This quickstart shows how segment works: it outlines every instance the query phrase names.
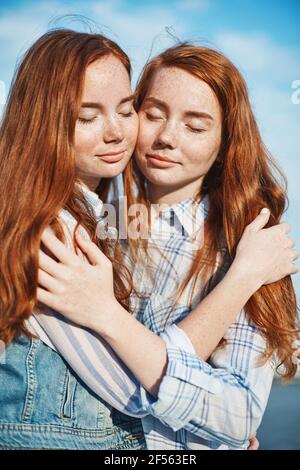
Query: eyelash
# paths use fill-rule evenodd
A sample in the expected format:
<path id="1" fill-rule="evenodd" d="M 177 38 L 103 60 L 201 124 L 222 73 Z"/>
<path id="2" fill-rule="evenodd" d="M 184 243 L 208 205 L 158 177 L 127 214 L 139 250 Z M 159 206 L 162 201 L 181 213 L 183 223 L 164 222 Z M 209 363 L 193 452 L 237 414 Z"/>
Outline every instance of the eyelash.
<path id="1" fill-rule="evenodd" d="M 96 119 L 95 117 L 91 119 L 78 118 L 78 120 L 81 124 L 88 125 L 86 124 L 91 124 Z"/>
<path id="2" fill-rule="evenodd" d="M 90 124 L 96 120 L 96 117 L 90 119 L 78 118 L 78 121 L 82 124 L 86 125 Z M 133 114 L 132 110 L 131 112 L 124 114 L 125 113 L 120 113 L 122 116 L 127 118 L 132 116 Z"/>
<path id="3" fill-rule="evenodd" d="M 154 121 L 162 119 L 161 117 L 156 117 L 151 115 L 147 113 L 145 113 L 147 118 L 150 120 Z"/>
<path id="4" fill-rule="evenodd" d="M 187 125 L 187 128 L 192 132 L 196 133 L 200 133 L 204 132 L 204 129 L 198 129 L 192 128 L 192 127 Z"/>
<path id="5" fill-rule="evenodd" d="M 133 111 L 129 111 L 131 112 L 124 114 L 126 113 L 119 113 L 124 117 L 129 117 L 133 115 L 134 114 Z"/>
<path id="6" fill-rule="evenodd" d="M 197 129 L 190 127 L 192 126 L 187 125 L 186 126 L 190 131 L 194 133 L 199 133 L 197 134 L 204 132 L 204 129 Z M 152 121 L 156 121 L 162 119 L 161 117 L 155 117 L 150 115 L 152 114 L 146 113 L 145 113 L 147 118 Z"/>

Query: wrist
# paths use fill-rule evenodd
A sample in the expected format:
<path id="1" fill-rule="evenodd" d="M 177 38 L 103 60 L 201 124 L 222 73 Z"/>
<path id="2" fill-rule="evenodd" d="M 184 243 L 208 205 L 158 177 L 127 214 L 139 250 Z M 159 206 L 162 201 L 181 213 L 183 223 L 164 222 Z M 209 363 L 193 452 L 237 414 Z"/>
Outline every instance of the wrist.
<path id="1" fill-rule="evenodd" d="M 91 324 L 90 322 L 89 328 L 93 330 L 107 340 L 112 338 L 118 331 L 120 329 L 125 316 L 129 314 L 116 299 L 112 299 L 110 302 L 105 304 L 105 307 L 101 307 L 102 311 L 95 313 L 91 319 Z"/>
<path id="2" fill-rule="evenodd" d="M 236 257 L 227 273 L 227 280 L 229 280 L 239 289 L 243 290 L 245 296 L 247 300 L 261 287 L 262 283 L 258 276 L 251 273 L 242 265 Z"/>

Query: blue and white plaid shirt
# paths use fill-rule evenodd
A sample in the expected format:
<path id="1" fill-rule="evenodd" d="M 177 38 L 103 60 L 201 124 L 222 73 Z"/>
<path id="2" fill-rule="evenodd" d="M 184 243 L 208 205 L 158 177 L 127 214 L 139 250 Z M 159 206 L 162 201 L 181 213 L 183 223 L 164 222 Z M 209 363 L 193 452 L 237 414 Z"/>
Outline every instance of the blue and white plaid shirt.
<path id="1" fill-rule="evenodd" d="M 148 449 L 230 449 L 247 448 L 249 439 L 256 431 L 261 421 L 267 402 L 274 374 L 275 365 L 273 358 L 257 368 L 257 364 L 266 347 L 265 338 L 242 310 L 225 335 L 226 343 L 215 351 L 207 363 L 197 356 L 183 331 L 175 325 L 182 320 L 199 301 L 201 290 L 199 279 L 191 307 L 189 299 L 190 285 L 174 305 L 174 293 L 190 268 L 193 256 L 194 241 L 191 237 L 191 217 L 185 217 L 187 213 L 193 214 L 200 229 L 208 212 L 208 199 L 204 198 L 200 204 L 190 199 L 164 210 L 158 220 L 165 236 L 159 237 L 154 226 L 149 244 L 149 258 L 140 264 L 132 264 L 127 251 L 126 258 L 131 268 L 135 284 L 143 298 L 136 297 L 132 299 L 132 309 L 138 320 L 162 338 L 166 343 L 168 358 L 167 371 L 160 385 L 157 399 L 150 395 L 138 382 L 131 372 L 102 338 L 88 330 L 72 324 L 56 312 L 50 311 L 46 314 L 32 316 L 30 322 L 32 329 L 50 346 L 57 350 L 86 384 L 96 393 L 115 408 L 128 415 L 141 418 Z M 101 213 L 102 204 L 94 193 L 84 191 L 97 216 Z M 70 246 L 76 221 L 65 210 L 60 215 L 70 230 Z M 183 341 L 177 341 L 181 333 Z"/>

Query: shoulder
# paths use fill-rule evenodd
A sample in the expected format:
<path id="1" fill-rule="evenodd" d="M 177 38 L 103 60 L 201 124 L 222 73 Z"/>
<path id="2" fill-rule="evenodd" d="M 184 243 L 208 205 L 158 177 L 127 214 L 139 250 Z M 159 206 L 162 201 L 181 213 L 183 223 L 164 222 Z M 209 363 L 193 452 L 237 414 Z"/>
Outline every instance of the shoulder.
<path id="1" fill-rule="evenodd" d="M 58 215 L 58 219 L 63 230 L 66 239 L 66 243 L 68 247 L 74 250 L 74 245 L 73 240 L 75 229 L 77 225 L 77 220 L 65 209 L 61 209 Z M 90 238 L 86 230 L 81 226 L 79 226 L 78 230 L 79 230 L 81 235 L 86 239 Z"/>

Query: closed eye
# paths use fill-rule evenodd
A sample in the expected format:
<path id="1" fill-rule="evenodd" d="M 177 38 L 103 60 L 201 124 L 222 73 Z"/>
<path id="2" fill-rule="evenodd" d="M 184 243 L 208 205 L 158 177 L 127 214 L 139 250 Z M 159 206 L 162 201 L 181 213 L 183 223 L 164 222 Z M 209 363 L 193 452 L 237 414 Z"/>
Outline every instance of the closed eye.
<path id="1" fill-rule="evenodd" d="M 133 115 L 134 113 L 135 112 L 131 111 L 127 113 L 119 113 L 124 117 L 129 117 Z"/>
<path id="2" fill-rule="evenodd" d="M 82 124 L 89 124 L 95 121 L 96 119 L 96 117 L 90 118 L 91 119 L 80 118 L 79 116 L 78 121 Z"/>
<path id="3" fill-rule="evenodd" d="M 186 126 L 191 132 L 200 133 L 204 132 L 205 130 L 206 129 L 200 128 L 195 128 L 191 126 L 187 125 Z"/>
<path id="4" fill-rule="evenodd" d="M 162 116 L 156 116 L 152 114 L 146 112 L 145 114 L 148 119 L 152 121 L 154 121 L 158 120 L 163 119 Z"/>

